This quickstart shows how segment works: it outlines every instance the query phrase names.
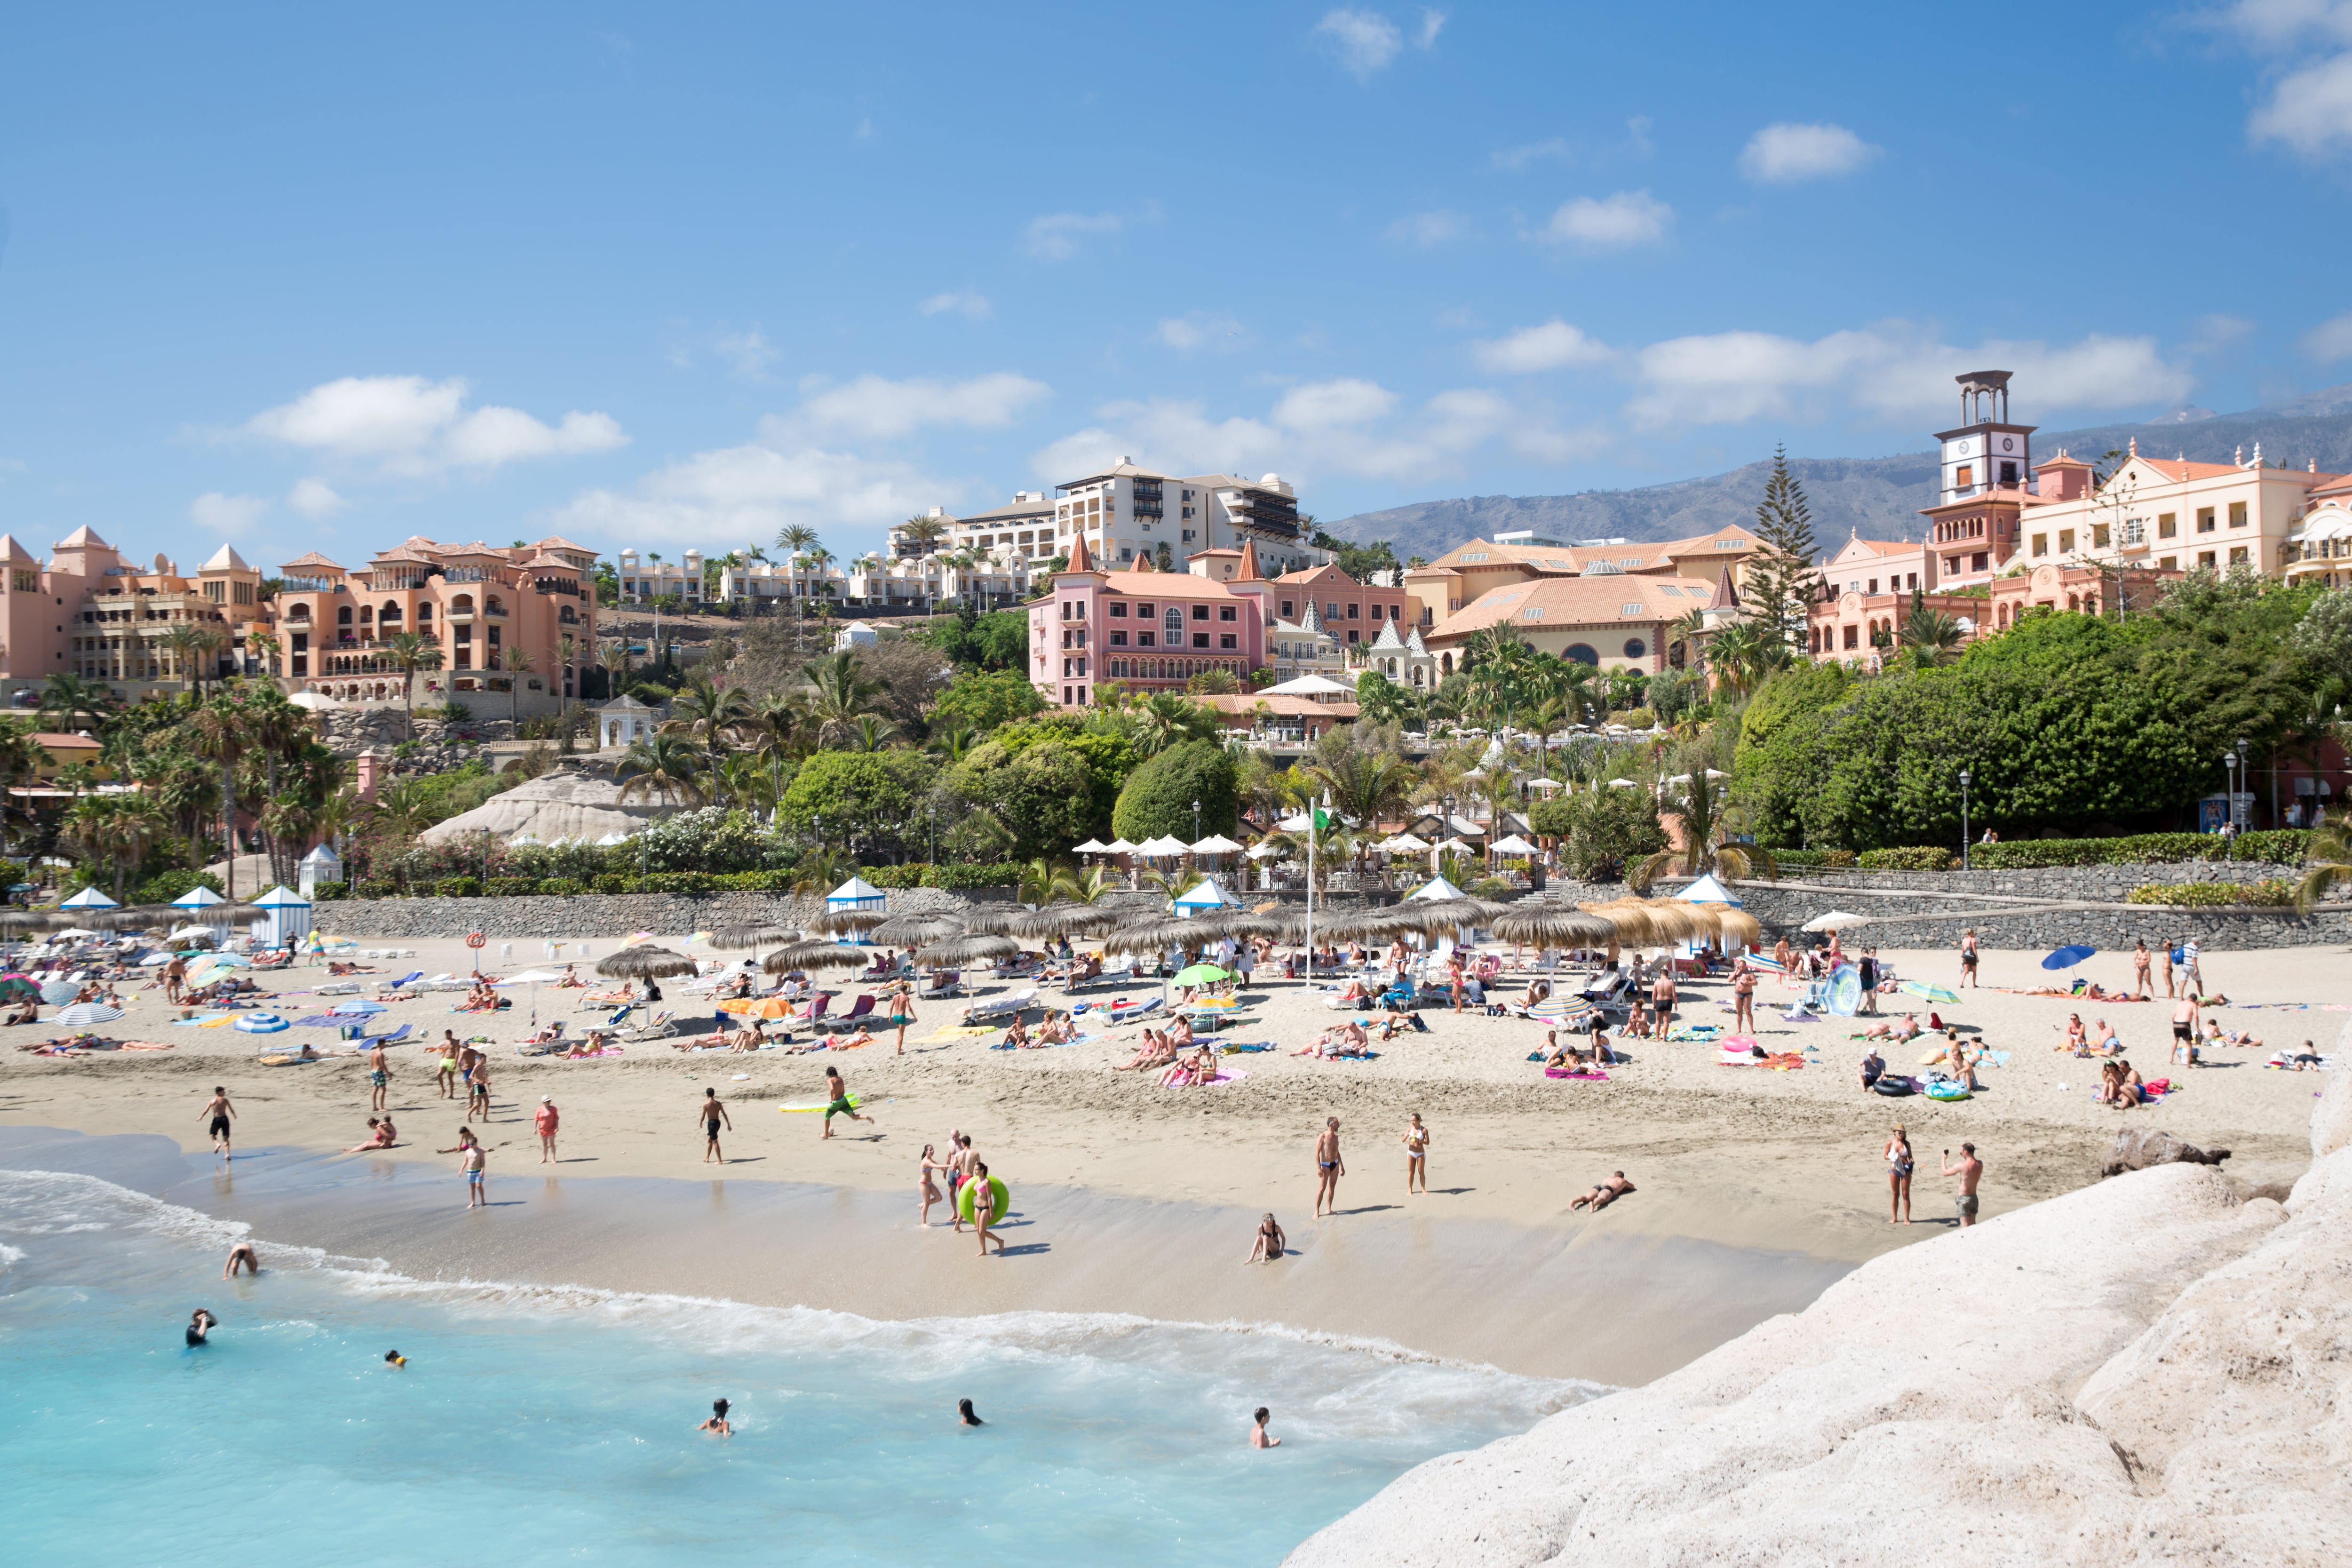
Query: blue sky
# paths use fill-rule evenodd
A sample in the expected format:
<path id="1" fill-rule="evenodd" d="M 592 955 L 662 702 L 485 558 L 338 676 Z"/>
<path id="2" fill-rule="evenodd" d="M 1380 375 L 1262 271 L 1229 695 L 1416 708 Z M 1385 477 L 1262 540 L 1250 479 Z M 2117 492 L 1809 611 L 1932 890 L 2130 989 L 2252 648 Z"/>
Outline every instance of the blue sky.
<path id="1" fill-rule="evenodd" d="M 2156 414 L 2186 400 L 2224 410 L 2352 377 L 2352 0 L 2252 0 L 2228 7 L 1500 5 L 1328 5 L 707 6 L 14 6 L 1 26 L 0 523 L 37 551 L 85 522 L 130 552 L 201 558 L 225 537 L 265 567 L 315 547 L 352 565 L 404 535 L 725 550 L 804 521 L 846 554 L 923 506 L 971 511 L 1122 454 L 1178 471 L 1282 472 L 1324 518 L 1449 494 L 1552 492 L 1669 480 L 1769 454 L 1869 455 L 1918 447 L 1951 408 L 1950 374 L 1985 363 L 2017 370 L 2016 416 L 2048 426 Z"/>

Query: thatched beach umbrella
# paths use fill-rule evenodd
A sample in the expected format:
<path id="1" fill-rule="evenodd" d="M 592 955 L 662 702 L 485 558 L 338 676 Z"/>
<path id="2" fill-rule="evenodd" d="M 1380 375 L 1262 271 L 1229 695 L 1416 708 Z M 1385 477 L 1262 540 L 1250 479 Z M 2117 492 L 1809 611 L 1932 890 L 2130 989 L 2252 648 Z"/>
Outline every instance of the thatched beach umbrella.
<path id="1" fill-rule="evenodd" d="M 1108 954 L 1128 953 L 1139 955 L 1159 953 L 1178 943 L 1191 945 L 1200 941 L 1205 928 L 1202 922 L 1161 913 L 1115 929 L 1104 938 L 1103 950 Z"/>
<path id="2" fill-rule="evenodd" d="M 1718 906 L 1714 908 L 1719 932 L 1727 946 L 1737 949 L 1760 944 L 1763 932 L 1759 920 L 1743 910 Z"/>
<path id="3" fill-rule="evenodd" d="M 65 921 L 54 912 L 14 907 L 0 909 L 0 932 L 26 933 L 64 929 Z"/>
<path id="4" fill-rule="evenodd" d="M 810 940 L 798 942 L 770 952 L 761 961 L 761 967 L 769 973 L 782 974 L 802 971 L 866 966 L 873 955 L 869 950 L 856 946 Z"/>
<path id="5" fill-rule="evenodd" d="M 872 942 L 896 946 L 917 946 L 963 931 L 966 928 L 961 919 L 941 912 L 896 914 L 874 928 L 869 934 Z"/>
<path id="6" fill-rule="evenodd" d="M 754 923 L 720 928 L 712 933 L 709 942 L 712 948 L 723 951 L 746 951 L 772 944 L 789 942 L 797 939 L 800 933 L 796 929 Z"/>
<path id="7" fill-rule="evenodd" d="M 1021 951 L 1019 942 L 1007 936 L 966 934 L 948 937 L 918 950 L 916 956 L 919 963 L 931 967 L 958 966 L 1015 954 Z"/>
<path id="8" fill-rule="evenodd" d="M 1579 906 L 1582 910 L 1610 922 L 1614 931 L 1613 944 L 1635 947 L 1659 945 L 1665 938 L 1652 912 L 1642 900 L 1628 899 Z"/>
<path id="9" fill-rule="evenodd" d="M 1264 910 L 1221 912 L 1192 922 L 1205 927 L 1214 937 L 1268 938 L 1280 942 L 1297 942 L 1304 939 L 1306 921 L 1304 910 L 1270 907 Z"/>
<path id="10" fill-rule="evenodd" d="M 1113 906 L 1087 904 L 1063 900 L 1010 917 L 1005 923 L 1006 934 L 1031 939 L 1077 933 L 1097 933 L 1121 924 L 1120 912 Z"/>
<path id="11" fill-rule="evenodd" d="M 1011 931 L 1013 922 L 1029 912 L 1018 905 L 970 910 L 963 918 L 962 928 L 966 932 L 977 935 L 1003 935 Z"/>
<path id="12" fill-rule="evenodd" d="M 694 973 L 697 966 L 694 960 L 665 948 L 641 945 L 625 948 L 599 962 L 594 971 L 604 977 L 624 979 L 656 978 Z"/>
<path id="13" fill-rule="evenodd" d="M 887 917 L 885 910 L 878 909 L 829 910 L 813 919 L 808 924 L 811 930 L 834 934 L 849 931 L 869 930 L 885 922 Z"/>
<path id="14" fill-rule="evenodd" d="M 153 928 L 167 929 L 186 912 L 169 904 L 151 904 L 121 907 L 117 909 L 95 912 L 86 923 L 99 930 L 128 931 Z"/>
<path id="15" fill-rule="evenodd" d="M 1497 939 L 1544 950 L 1609 942 L 1616 937 L 1616 928 L 1609 920 L 1580 909 L 1547 903 L 1528 903 L 1514 906 L 1494 919 L 1491 928 Z"/>

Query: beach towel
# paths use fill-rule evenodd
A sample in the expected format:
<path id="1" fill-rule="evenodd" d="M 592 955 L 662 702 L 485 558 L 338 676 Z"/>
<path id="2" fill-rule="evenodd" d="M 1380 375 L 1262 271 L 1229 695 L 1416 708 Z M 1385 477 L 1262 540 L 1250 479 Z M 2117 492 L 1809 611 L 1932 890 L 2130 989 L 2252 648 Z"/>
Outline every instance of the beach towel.
<path id="1" fill-rule="evenodd" d="M 932 1042 L 971 1038 L 1000 1032 L 999 1028 L 987 1026 L 960 1026 L 944 1027 L 927 1037 L 927 1042 Z"/>
<path id="2" fill-rule="evenodd" d="M 2296 1070 L 2296 1065 L 2282 1052 L 2262 1064 L 2267 1070 Z M 2337 1070 L 2338 1058 L 2334 1054 L 2320 1054 L 2315 1067 L 2305 1063 L 2303 1070 Z"/>
<path id="3" fill-rule="evenodd" d="M 1276 1048 L 1275 1042 L 1264 1042 L 1253 1044 L 1242 1044 L 1220 1042 L 1217 1047 L 1220 1055 L 1268 1052 Z"/>
<path id="4" fill-rule="evenodd" d="M 1573 1071 L 1566 1068 L 1547 1067 L 1544 1073 L 1548 1079 L 1580 1081 L 1607 1081 L 1609 1075 L 1604 1072 L 1590 1071 Z"/>

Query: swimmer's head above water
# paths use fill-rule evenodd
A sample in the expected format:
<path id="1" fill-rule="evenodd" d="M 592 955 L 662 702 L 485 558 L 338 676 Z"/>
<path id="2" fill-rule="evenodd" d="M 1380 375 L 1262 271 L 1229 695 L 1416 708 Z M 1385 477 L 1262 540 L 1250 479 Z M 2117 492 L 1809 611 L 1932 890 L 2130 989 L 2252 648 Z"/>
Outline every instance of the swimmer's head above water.
<path id="1" fill-rule="evenodd" d="M 407 1359 L 395 1349 L 387 1350 L 383 1359 L 385 1363 L 399 1368 L 404 1368 Z"/>
<path id="2" fill-rule="evenodd" d="M 977 1426 L 985 1424 L 975 1414 L 972 1402 L 970 1398 L 962 1398 L 958 1401 L 958 1414 L 960 1421 L 963 1426 Z"/>

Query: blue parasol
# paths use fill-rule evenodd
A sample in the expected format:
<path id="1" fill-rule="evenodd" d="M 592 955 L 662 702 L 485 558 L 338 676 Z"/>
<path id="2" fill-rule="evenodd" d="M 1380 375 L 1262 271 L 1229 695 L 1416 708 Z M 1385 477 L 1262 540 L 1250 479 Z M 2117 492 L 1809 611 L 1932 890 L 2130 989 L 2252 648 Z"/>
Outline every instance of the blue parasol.
<path id="1" fill-rule="evenodd" d="M 2097 950 L 2093 946 L 2077 944 L 2062 947 L 2046 956 L 2042 962 L 2042 967 L 2046 970 L 2055 971 L 2069 968 L 2094 955 Z"/>

